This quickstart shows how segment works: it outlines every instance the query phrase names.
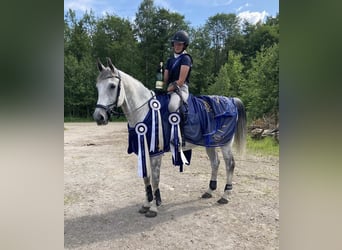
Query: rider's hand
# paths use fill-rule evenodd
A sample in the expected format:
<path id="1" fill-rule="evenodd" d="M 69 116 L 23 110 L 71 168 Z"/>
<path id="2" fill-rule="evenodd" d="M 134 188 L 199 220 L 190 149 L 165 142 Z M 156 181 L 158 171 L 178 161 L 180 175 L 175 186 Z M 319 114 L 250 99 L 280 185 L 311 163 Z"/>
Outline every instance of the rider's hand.
<path id="1" fill-rule="evenodd" d="M 167 91 L 170 92 L 174 91 L 179 88 L 176 81 L 173 82 L 168 85 Z"/>

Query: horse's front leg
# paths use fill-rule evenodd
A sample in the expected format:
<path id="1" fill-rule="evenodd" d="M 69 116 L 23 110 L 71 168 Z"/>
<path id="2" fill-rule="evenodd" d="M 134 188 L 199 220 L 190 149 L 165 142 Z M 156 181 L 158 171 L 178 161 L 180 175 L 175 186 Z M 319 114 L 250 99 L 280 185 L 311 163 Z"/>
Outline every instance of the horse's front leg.
<path id="1" fill-rule="evenodd" d="M 159 156 L 151 157 L 152 182 L 152 186 L 154 193 L 154 199 L 157 207 L 159 207 L 160 206 L 162 202 L 160 192 L 159 186 L 160 178 L 160 170 L 162 158 L 162 155 L 157 155 Z"/>
<path id="2" fill-rule="evenodd" d="M 161 198 L 159 186 L 160 176 L 160 170 L 162 155 L 157 155 L 159 156 L 152 157 L 150 158 L 151 172 L 151 176 L 152 178 L 150 182 L 150 177 L 148 177 L 144 178 L 145 187 L 146 195 L 146 199 L 145 203 L 139 211 L 141 213 L 145 213 L 146 218 L 147 217 L 153 217 L 157 216 L 158 209 L 157 209 L 161 204 L 162 201 Z M 152 186 L 151 184 L 152 181 Z"/>
<path id="3" fill-rule="evenodd" d="M 153 197 L 152 188 L 150 180 L 150 176 L 142 178 L 144 179 L 145 189 L 146 195 L 145 202 L 139 210 L 139 213 L 144 213 L 148 212 L 151 206 L 152 200 L 153 202 Z"/>

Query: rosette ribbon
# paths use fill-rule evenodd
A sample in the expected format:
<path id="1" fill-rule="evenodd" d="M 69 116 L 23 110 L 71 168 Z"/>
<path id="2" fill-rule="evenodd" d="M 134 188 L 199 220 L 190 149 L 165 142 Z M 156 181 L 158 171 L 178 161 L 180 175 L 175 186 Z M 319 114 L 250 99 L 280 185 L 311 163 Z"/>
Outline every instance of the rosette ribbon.
<path id="1" fill-rule="evenodd" d="M 176 112 L 174 112 L 169 115 L 169 122 L 171 125 L 170 147 L 172 154 L 172 155 L 174 162 L 179 162 L 178 156 L 177 152 L 180 152 L 180 155 L 182 163 L 185 164 L 189 165 L 189 164 L 183 152 L 182 147 L 182 139 L 179 124 L 181 119 L 179 114 Z"/>
<path id="2" fill-rule="evenodd" d="M 138 139 L 138 173 L 139 177 L 146 177 L 150 176 L 150 161 L 146 138 L 147 128 L 147 127 L 143 122 L 136 124 L 135 129 Z"/>
<path id="3" fill-rule="evenodd" d="M 156 99 L 152 99 L 149 104 L 151 109 L 152 109 L 152 126 L 150 148 L 150 152 L 154 152 L 157 148 L 158 151 L 163 150 L 164 146 L 163 137 L 162 125 L 160 111 L 161 106 L 160 102 Z"/>

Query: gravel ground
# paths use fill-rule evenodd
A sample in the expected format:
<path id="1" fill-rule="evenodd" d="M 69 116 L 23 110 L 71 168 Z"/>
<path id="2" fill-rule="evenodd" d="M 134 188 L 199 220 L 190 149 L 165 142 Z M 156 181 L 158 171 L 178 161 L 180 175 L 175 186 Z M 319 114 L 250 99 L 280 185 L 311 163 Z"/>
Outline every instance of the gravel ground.
<path id="1" fill-rule="evenodd" d="M 65 123 L 64 140 L 64 218 L 64 229 L 65 249 L 232 249 L 279 249 L 279 157 L 262 157 L 248 154 L 244 160 L 236 158 L 235 174 L 233 180 L 233 191 L 230 202 L 224 206 L 216 203 L 222 194 L 225 184 L 225 170 L 221 153 L 218 180 L 218 188 L 211 199 L 200 199 L 208 186 L 210 175 L 210 164 L 203 147 L 194 148 L 191 164 L 181 173 L 172 165 L 170 153 L 166 153 L 162 162 L 160 187 L 163 204 L 159 209 L 158 217 L 148 218 L 138 212 L 145 198 L 145 194 L 143 180 L 137 175 L 137 158 L 135 154 L 127 155 L 127 123 L 113 122 L 105 126 L 98 126 L 94 123 Z"/>

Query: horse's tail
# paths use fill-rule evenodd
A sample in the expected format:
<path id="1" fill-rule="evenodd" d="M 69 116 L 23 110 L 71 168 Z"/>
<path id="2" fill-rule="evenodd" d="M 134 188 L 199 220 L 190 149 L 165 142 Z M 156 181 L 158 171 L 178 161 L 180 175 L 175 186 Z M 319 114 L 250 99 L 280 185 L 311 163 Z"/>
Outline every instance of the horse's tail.
<path id="1" fill-rule="evenodd" d="M 236 129 L 234 137 L 234 141 L 239 154 L 243 156 L 245 152 L 246 148 L 247 132 L 247 118 L 245 108 L 243 103 L 240 99 L 235 97 L 234 100 L 236 106 L 238 111 L 238 117 Z"/>

